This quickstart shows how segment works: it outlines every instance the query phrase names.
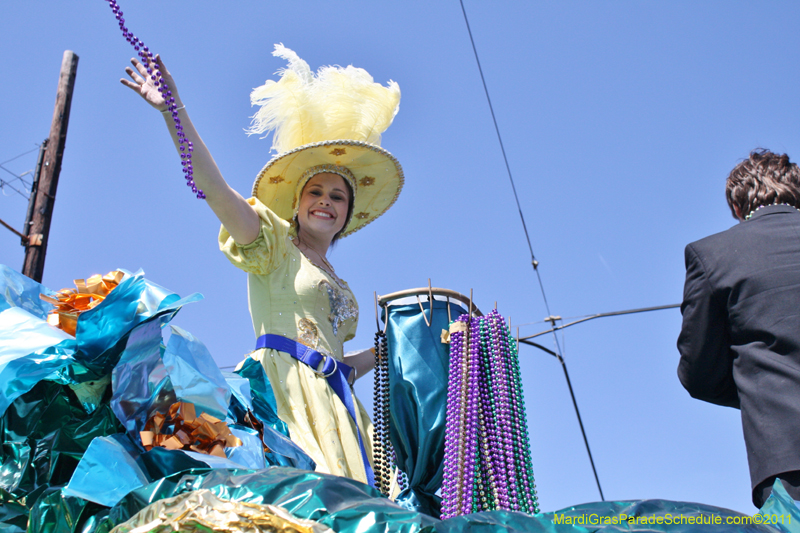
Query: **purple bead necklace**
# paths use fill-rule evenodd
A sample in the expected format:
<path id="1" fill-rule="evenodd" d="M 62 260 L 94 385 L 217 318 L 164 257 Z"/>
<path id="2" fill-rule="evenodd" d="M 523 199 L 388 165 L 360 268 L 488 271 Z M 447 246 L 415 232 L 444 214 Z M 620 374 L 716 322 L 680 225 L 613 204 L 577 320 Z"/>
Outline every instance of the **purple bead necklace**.
<path id="1" fill-rule="evenodd" d="M 442 489 L 442 517 L 446 518 L 457 515 L 456 503 L 459 499 L 459 449 L 461 436 L 459 429 L 463 427 L 460 409 L 462 388 L 462 372 L 463 352 L 465 344 L 466 331 L 453 331 L 451 326 L 450 349 L 450 359 L 446 411 L 444 471 Z"/>
<path id="2" fill-rule="evenodd" d="M 447 398 L 442 515 L 442 519 L 477 512 L 502 509 L 534 514 L 539 512 L 522 391 L 518 355 L 509 329 L 501 315 L 495 310 L 485 317 L 462 316 L 450 326 L 450 362 Z"/>
<path id="3" fill-rule="evenodd" d="M 465 390 L 466 403 L 466 436 L 463 454 L 465 462 L 462 480 L 473 480 L 473 482 L 462 487 L 463 498 L 462 507 L 462 514 L 468 514 L 472 511 L 472 507 L 475 494 L 474 482 L 476 471 L 476 459 L 478 459 L 478 416 L 481 405 L 479 395 Z M 479 370 L 480 336 L 469 334 L 468 373 L 469 383 L 474 387 L 478 384 Z M 470 321 L 470 331 L 474 332 L 480 323 L 480 319 L 476 317 Z"/>
<path id="4" fill-rule="evenodd" d="M 205 199 L 206 195 L 196 185 L 193 179 L 193 170 L 192 161 L 193 143 L 186 138 L 178 115 L 178 111 L 174 98 L 170 89 L 163 79 L 154 55 L 145 44 L 126 28 L 122 12 L 116 0 L 107 0 L 117 20 L 123 36 L 133 46 L 151 79 L 168 105 L 167 111 L 171 113 L 179 142 L 180 157 L 187 184 L 196 195 L 198 199 Z"/>

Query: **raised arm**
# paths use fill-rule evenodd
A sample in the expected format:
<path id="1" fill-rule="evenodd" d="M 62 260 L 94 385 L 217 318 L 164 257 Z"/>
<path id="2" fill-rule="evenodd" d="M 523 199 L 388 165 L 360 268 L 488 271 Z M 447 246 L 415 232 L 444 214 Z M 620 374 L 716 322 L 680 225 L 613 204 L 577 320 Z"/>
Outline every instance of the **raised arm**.
<path id="1" fill-rule="evenodd" d="M 175 82 L 158 54 L 156 60 L 163 79 L 169 87 L 178 109 L 180 122 L 187 139 L 193 143 L 192 162 L 194 180 L 198 188 L 203 190 L 208 204 L 236 242 L 243 244 L 248 244 L 256 239 L 260 230 L 260 222 L 257 214 L 241 195 L 229 186 L 221 174 L 211 154 L 197 132 L 178 93 Z M 167 111 L 167 103 L 140 61 L 131 59 L 134 68 L 128 67 L 124 69 L 131 79 L 120 79 L 121 83 L 136 92 L 149 104 L 162 113 L 176 149 L 180 146 L 172 116 Z"/>

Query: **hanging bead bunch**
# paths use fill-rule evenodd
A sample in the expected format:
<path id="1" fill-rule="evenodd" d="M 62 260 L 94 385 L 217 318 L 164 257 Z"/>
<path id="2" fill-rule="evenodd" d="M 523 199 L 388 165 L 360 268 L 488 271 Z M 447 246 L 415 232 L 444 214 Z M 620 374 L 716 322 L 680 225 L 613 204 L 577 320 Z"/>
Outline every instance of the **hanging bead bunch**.
<path id="1" fill-rule="evenodd" d="M 536 488 L 533 473 L 529 439 L 516 344 L 502 316 L 494 310 L 485 317 L 460 316 L 450 327 L 450 360 L 446 418 L 442 519 L 488 510 L 511 510 L 534 514 L 539 512 Z"/>
<path id="2" fill-rule="evenodd" d="M 374 452 L 374 465 L 375 485 L 384 495 L 389 496 L 390 494 L 395 462 L 394 450 L 390 438 L 389 427 L 390 407 L 388 361 L 388 345 L 386 336 L 384 332 L 378 331 L 375 336 L 375 350 L 376 362 L 374 370 L 374 401 L 373 412 L 374 420 L 373 424 L 374 432 L 373 446 Z"/>
<path id="3" fill-rule="evenodd" d="M 179 118 L 174 98 L 170 89 L 163 79 L 154 55 L 144 43 L 126 28 L 122 11 L 115 0 L 107 0 L 117 20 L 123 36 L 135 49 L 148 74 L 168 105 L 167 111 L 171 114 L 178 137 L 183 169 L 187 185 L 196 194 L 198 199 L 203 199 L 207 198 L 202 190 L 198 189 L 193 179 L 193 170 L 192 161 L 193 143 L 186 138 Z"/>

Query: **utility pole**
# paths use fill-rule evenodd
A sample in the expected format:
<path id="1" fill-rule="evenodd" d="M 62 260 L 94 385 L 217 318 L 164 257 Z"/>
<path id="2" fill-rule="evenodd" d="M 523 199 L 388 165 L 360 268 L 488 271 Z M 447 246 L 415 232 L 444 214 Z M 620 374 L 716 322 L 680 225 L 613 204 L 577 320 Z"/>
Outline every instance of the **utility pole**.
<path id="1" fill-rule="evenodd" d="M 49 136 L 35 179 L 37 185 L 31 196 L 32 209 L 29 208 L 29 217 L 23 232 L 27 237 L 25 256 L 22 273 L 38 282 L 42 281 L 49 232 L 65 144 L 71 104 L 79 57 L 68 49 L 64 52 L 58 86 L 55 108 Z"/>

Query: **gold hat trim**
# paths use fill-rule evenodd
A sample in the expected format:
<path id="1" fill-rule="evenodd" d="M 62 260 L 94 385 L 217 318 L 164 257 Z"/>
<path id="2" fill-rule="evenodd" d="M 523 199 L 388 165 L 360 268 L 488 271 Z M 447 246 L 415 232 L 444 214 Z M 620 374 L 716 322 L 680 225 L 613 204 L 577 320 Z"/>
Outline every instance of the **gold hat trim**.
<path id="1" fill-rule="evenodd" d="M 398 160 L 384 148 L 366 142 L 343 139 L 317 142 L 301 146 L 276 156 L 265 165 L 258 175 L 253 185 L 252 194 L 283 219 L 290 221 L 296 210 L 297 198 L 306 180 L 318 172 L 309 174 L 311 170 L 327 165 L 331 165 L 345 169 L 352 174 L 352 181 L 343 176 L 350 184 L 358 183 L 365 178 L 369 186 L 360 189 L 354 187 L 354 201 L 353 212 L 360 215 L 352 217 L 340 237 L 345 237 L 364 227 L 384 214 L 396 201 L 404 184 L 404 173 Z M 296 168 L 295 159 L 311 149 L 328 147 L 351 147 L 361 151 L 354 154 L 352 149 L 346 153 L 351 156 L 371 152 L 378 157 L 368 165 L 356 163 L 351 165 L 343 164 L 341 151 L 336 149 L 315 154 L 318 161 L 328 161 L 301 169 Z M 395 170 L 386 178 L 374 175 L 374 166 L 380 166 L 382 160 L 387 166 L 386 171 Z M 375 203 L 386 186 L 394 188 L 390 193 L 390 198 Z M 287 163 L 276 176 L 271 171 L 282 162 Z M 358 166 L 369 167 L 368 171 L 360 172 Z M 396 181 L 396 189 L 392 182 Z"/>

